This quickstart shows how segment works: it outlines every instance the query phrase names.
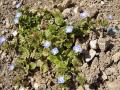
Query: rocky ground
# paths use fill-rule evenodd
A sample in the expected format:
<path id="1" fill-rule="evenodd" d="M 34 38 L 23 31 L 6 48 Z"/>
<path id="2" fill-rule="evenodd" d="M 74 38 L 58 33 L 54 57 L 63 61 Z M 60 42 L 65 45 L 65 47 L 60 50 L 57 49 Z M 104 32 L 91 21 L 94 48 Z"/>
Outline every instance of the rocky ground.
<path id="1" fill-rule="evenodd" d="M 77 87 L 77 90 L 120 90 L 120 84 L 119 86 L 120 80 L 120 30 L 119 32 L 120 24 L 120 1 L 118 0 L 64 0 L 63 2 L 58 0 L 20 0 L 0 0 L 0 30 L 1 34 L 5 34 L 6 35 L 18 29 L 16 25 L 14 25 L 14 17 L 17 9 L 19 9 L 15 6 L 17 5 L 21 2 L 20 7 L 29 6 L 34 10 L 35 8 L 39 7 L 51 9 L 54 8 L 59 8 L 65 18 L 69 18 L 70 21 L 76 20 L 80 18 L 78 14 L 77 16 L 78 11 L 85 11 L 90 14 L 91 17 L 94 17 L 94 19 L 98 19 L 103 18 L 107 19 L 109 22 L 109 26 L 112 27 L 112 31 L 108 32 L 110 31 L 104 30 L 105 29 L 99 30 L 99 29 L 90 33 L 89 39 L 85 41 L 82 45 L 82 49 L 83 48 L 89 51 L 85 54 L 85 62 L 80 69 L 81 69 L 83 76 L 85 76 L 86 80 L 87 80 L 86 85 Z M 14 77 L 15 73 L 11 72 L 8 70 L 8 66 L 15 58 L 14 51 L 13 53 L 12 51 L 10 55 L 7 55 L 4 51 L 0 50 L 0 90 L 18 90 L 14 88 L 18 87 L 16 86 L 12 86 L 11 82 Z M 40 72 L 36 72 L 34 76 L 33 77 L 29 77 L 29 81 L 26 81 L 26 82 L 24 86 L 21 86 L 19 90 L 37 90 L 36 88 L 39 84 L 40 85 L 38 90 L 55 90 L 59 90 L 56 85 L 51 85 L 51 83 L 45 78 L 39 76 Z M 31 82 L 30 86 L 31 85 L 32 89 L 23 87 L 27 86 L 26 84 L 30 84 L 27 82 Z M 48 77 L 49 79 L 49 74 Z"/>

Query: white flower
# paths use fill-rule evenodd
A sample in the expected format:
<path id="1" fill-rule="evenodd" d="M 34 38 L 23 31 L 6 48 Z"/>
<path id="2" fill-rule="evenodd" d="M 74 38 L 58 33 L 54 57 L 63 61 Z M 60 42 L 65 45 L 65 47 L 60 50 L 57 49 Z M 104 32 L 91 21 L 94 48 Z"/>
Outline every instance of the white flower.
<path id="1" fill-rule="evenodd" d="M 17 36 L 18 32 L 16 31 L 15 30 L 12 34 L 13 36 Z"/>
<path id="2" fill-rule="evenodd" d="M 112 20 L 113 18 L 111 14 L 110 16 L 109 14 L 108 19 Z"/>
<path id="3" fill-rule="evenodd" d="M 14 21 L 15 24 L 18 24 L 19 22 L 19 18 L 15 18 Z"/>
<path id="4" fill-rule="evenodd" d="M 10 64 L 8 68 L 11 72 L 15 67 L 15 65 L 14 64 Z"/>
<path id="5" fill-rule="evenodd" d="M 58 83 L 61 84 L 65 82 L 64 78 L 65 77 L 61 76 L 57 78 Z"/>
<path id="6" fill-rule="evenodd" d="M 53 48 L 51 51 L 52 54 L 55 55 L 59 52 L 58 48 Z"/>
<path id="7" fill-rule="evenodd" d="M 73 51 L 76 53 L 80 52 L 81 54 L 82 50 L 82 49 L 80 45 L 76 45 L 73 47 Z"/>
<path id="8" fill-rule="evenodd" d="M 21 12 L 17 12 L 15 16 L 17 18 L 18 18 L 23 15 L 22 14 Z"/>
<path id="9" fill-rule="evenodd" d="M 73 30 L 73 26 L 66 26 L 66 33 L 71 33 Z"/>
<path id="10" fill-rule="evenodd" d="M 80 12 L 80 17 L 83 19 L 87 17 L 89 17 L 89 13 L 85 11 L 81 13 Z"/>
<path id="11" fill-rule="evenodd" d="M 4 44 L 2 43 L 5 42 L 6 38 L 4 36 L 0 36 L 0 45 Z"/>
<path id="12" fill-rule="evenodd" d="M 51 42 L 49 41 L 45 41 L 43 44 L 44 48 L 49 48 L 51 46 Z"/>

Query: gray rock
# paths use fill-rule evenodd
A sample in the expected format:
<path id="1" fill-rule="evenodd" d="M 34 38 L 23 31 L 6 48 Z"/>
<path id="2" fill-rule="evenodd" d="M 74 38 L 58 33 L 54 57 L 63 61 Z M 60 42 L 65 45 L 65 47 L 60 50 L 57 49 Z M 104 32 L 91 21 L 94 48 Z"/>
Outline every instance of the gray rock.
<path id="1" fill-rule="evenodd" d="M 70 15 L 71 11 L 71 9 L 69 8 L 65 9 L 64 10 L 62 13 L 62 14 L 64 17 L 68 17 Z"/>
<path id="2" fill-rule="evenodd" d="M 102 78 L 103 80 L 107 80 L 108 77 L 107 76 L 105 72 L 103 72 Z"/>
<path id="3" fill-rule="evenodd" d="M 113 62 L 118 62 L 120 59 L 120 52 L 118 52 L 112 56 L 112 59 L 115 61 Z"/>
<path id="4" fill-rule="evenodd" d="M 89 54 L 89 56 L 85 58 L 86 63 L 87 62 L 90 62 L 94 57 L 96 55 L 96 51 L 92 49 L 90 49 Z"/>
<path id="5" fill-rule="evenodd" d="M 95 40 L 91 40 L 89 44 L 90 44 L 91 49 L 97 49 L 97 39 Z"/>

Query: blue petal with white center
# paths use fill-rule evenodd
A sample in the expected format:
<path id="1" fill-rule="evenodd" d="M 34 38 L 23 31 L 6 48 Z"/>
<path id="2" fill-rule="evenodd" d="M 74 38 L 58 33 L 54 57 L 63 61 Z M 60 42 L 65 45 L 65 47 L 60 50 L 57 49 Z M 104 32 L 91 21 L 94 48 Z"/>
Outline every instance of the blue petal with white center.
<path id="1" fill-rule="evenodd" d="M 14 64 L 10 64 L 8 68 L 10 72 L 11 71 L 14 70 L 15 66 Z"/>
<path id="2" fill-rule="evenodd" d="M 65 33 L 66 32 L 67 33 L 71 33 L 73 30 L 73 26 L 67 26 L 66 29 Z"/>
<path id="3" fill-rule="evenodd" d="M 6 38 L 4 36 L 0 36 L 0 45 L 1 45 L 5 42 Z"/>
<path id="4" fill-rule="evenodd" d="M 57 78 L 58 83 L 61 84 L 65 82 L 64 78 L 65 77 L 61 76 Z"/>
<path id="5" fill-rule="evenodd" d="M 87 17 L 89 17 L 89 13 L 85 11 L 81 13 L 80 12 L 80 17 L 83 19 Z"/>
<path id="6" fill-rule="evenodd" d="M 44 48 L 49 48 L 51 46 L 51 42 L 49 41 L 45 41 L 43 44 Z"/>
<path id="7" fill-rule="evenodd" d="M 82 51 L 82 49 L 80 45 L 76 45 L 73 47 L 73 51 L 76 53 L 81 53 Z"/>
<path id="8" fill-rule="evenodd" d="M 59 52 L 58 48 L 53 48 L 51 51 L 52 54 L 55 55 L 59 53 Z"/>
<path id="9" fill-rule="evenodd" d="M 17 18 L 18 18 L 23 15 L 22 14 L 21 12 L 17 12 L 15 16 Z"/>

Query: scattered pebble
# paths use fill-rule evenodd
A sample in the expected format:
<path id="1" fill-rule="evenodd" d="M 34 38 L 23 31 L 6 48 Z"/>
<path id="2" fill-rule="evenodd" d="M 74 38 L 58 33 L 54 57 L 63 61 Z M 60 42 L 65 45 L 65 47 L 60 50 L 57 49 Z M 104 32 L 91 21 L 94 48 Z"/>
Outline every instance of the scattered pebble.
<path id="1" fill-rule="evenodd" d="M 76 89 L 79 90 L 84 90 L 84 89 L 81 85 Z"/>
<path id="2" fill-rule="evenodd" d="M 39 86 L 39 84 L 38 83 L 34 83 L 33 86 L 35 89 L 36 90 L 38 90 Z"/>
<path id="3" fill-rule="evenodd" d="M 113 62 L 118 62 L 120 59 L 120 52 L 118 52 L 112 56 L 112 59 L 115 61 Z"/>
<path id="4" fill-rule="evenodd" d="M 14 64 L 10 64 L 8 68 L 10 72 L 11 71 L 14 70 L 15 66 Z"/>
<path id="5" fill-rule="evenodd" d="M 87 62 L 90 62 L 95 56 L 96 55 L 96 51 L 92 49 L 90 49 L 89 53 L 89 57 L 85 58 L 86 63 Z"/>
<path id="6" fill-rule="evenodd" d="M 15 32 L 12 32 L 12 34 L 14 37 L 17 36 L 18 32 L 17 31 L 13 31 Z"/>
<path id="7" fill-rule="evenodd" d="M 25 87 L 22 86 L 18 89 L 21 90 L 25 90 Z"/>
<path id="8" fill-rule="evenodd" d="M 68 17 L 71 13 L 71 9 L 69 8 L 67 8 L 63 10 L 62 14 L 64 17 L 64 18 Z"/>
<path id="9" fill-rule="evenodd" d="M 49 48 L 51 46 L 51 42 L 49 41 L 45 41 L 43 44 L 44 48 Z"/>
<path id="10" fill-rule="evenodd" d="M 5 42 L 6 38 L 4 36 L 0 36 L 0 46 Z"/>
<path id="11" fill-rule="evenodd" d="M 6 20 L 6 28 L 9 28 L 10 27 L 10 23 L 8 18 L 6 18 L 5 22 Z"/>
<path id="12" fill-rule="evenodd" d="M 106 3 L 103 1 L 101 1 L 101 4 L 104 5 Z"/>
<path id="13" fill-rule="evenodd" d="M 109 47 L 110 43 L 109 41 L 103 38 L 99 38 L 98 41 L 98 45 L 101 51 L 103 52 L 104 51 Z"/>
<path id="14" fill-rule="evenodd" d="M 87 90 L 91 90 L 88 84 L 86 84 L 85 86 L 84 84 L 84 89 Z"/>
<path id="15" fill-rule="evenodd" d="M 66 29 L 66 33 L 71 33 L 73 30 L 73 26 L 67 26 Z"/>
<path id="16" fill-rule="evenodd" d="M 108 77 L 107 76 L 105 72 L 103 72 L 102 78 L 103 80 L 107 80 Z"/>
<path id="17" fill-rule="evenodd" d="M 82 19 L 86 19 L 85 18 L 90 16 L 88 12 L 85 11 L 80 13 L 80 16 Z"/>
<path id="18" fill-rule="evenodd" d="M 64 78 L 65 77 L 61 76 L 57 78 L 59 84 L 61 84 L 65 82 Z"/>
<path id="19" fill-rule="evenodd" d="M 75 7 L 73 11 L 75 12 L 73 13 L 77 14 L 79 11 L 79 7 L 77 7 L 79 6 Z"/>
<path id="20" fill-rule="evenodd" d="M 90 43 L 90 47 L 93 49 L 97 49 L 97 39 L 95 40 L 91 40 Z"/>
<path id="21" fill-rule="evenodd" d="M 52 54 L 55 55 L 59 53 L 59 52 L 58 48 L 53 48 L 51 51 Z"/>

